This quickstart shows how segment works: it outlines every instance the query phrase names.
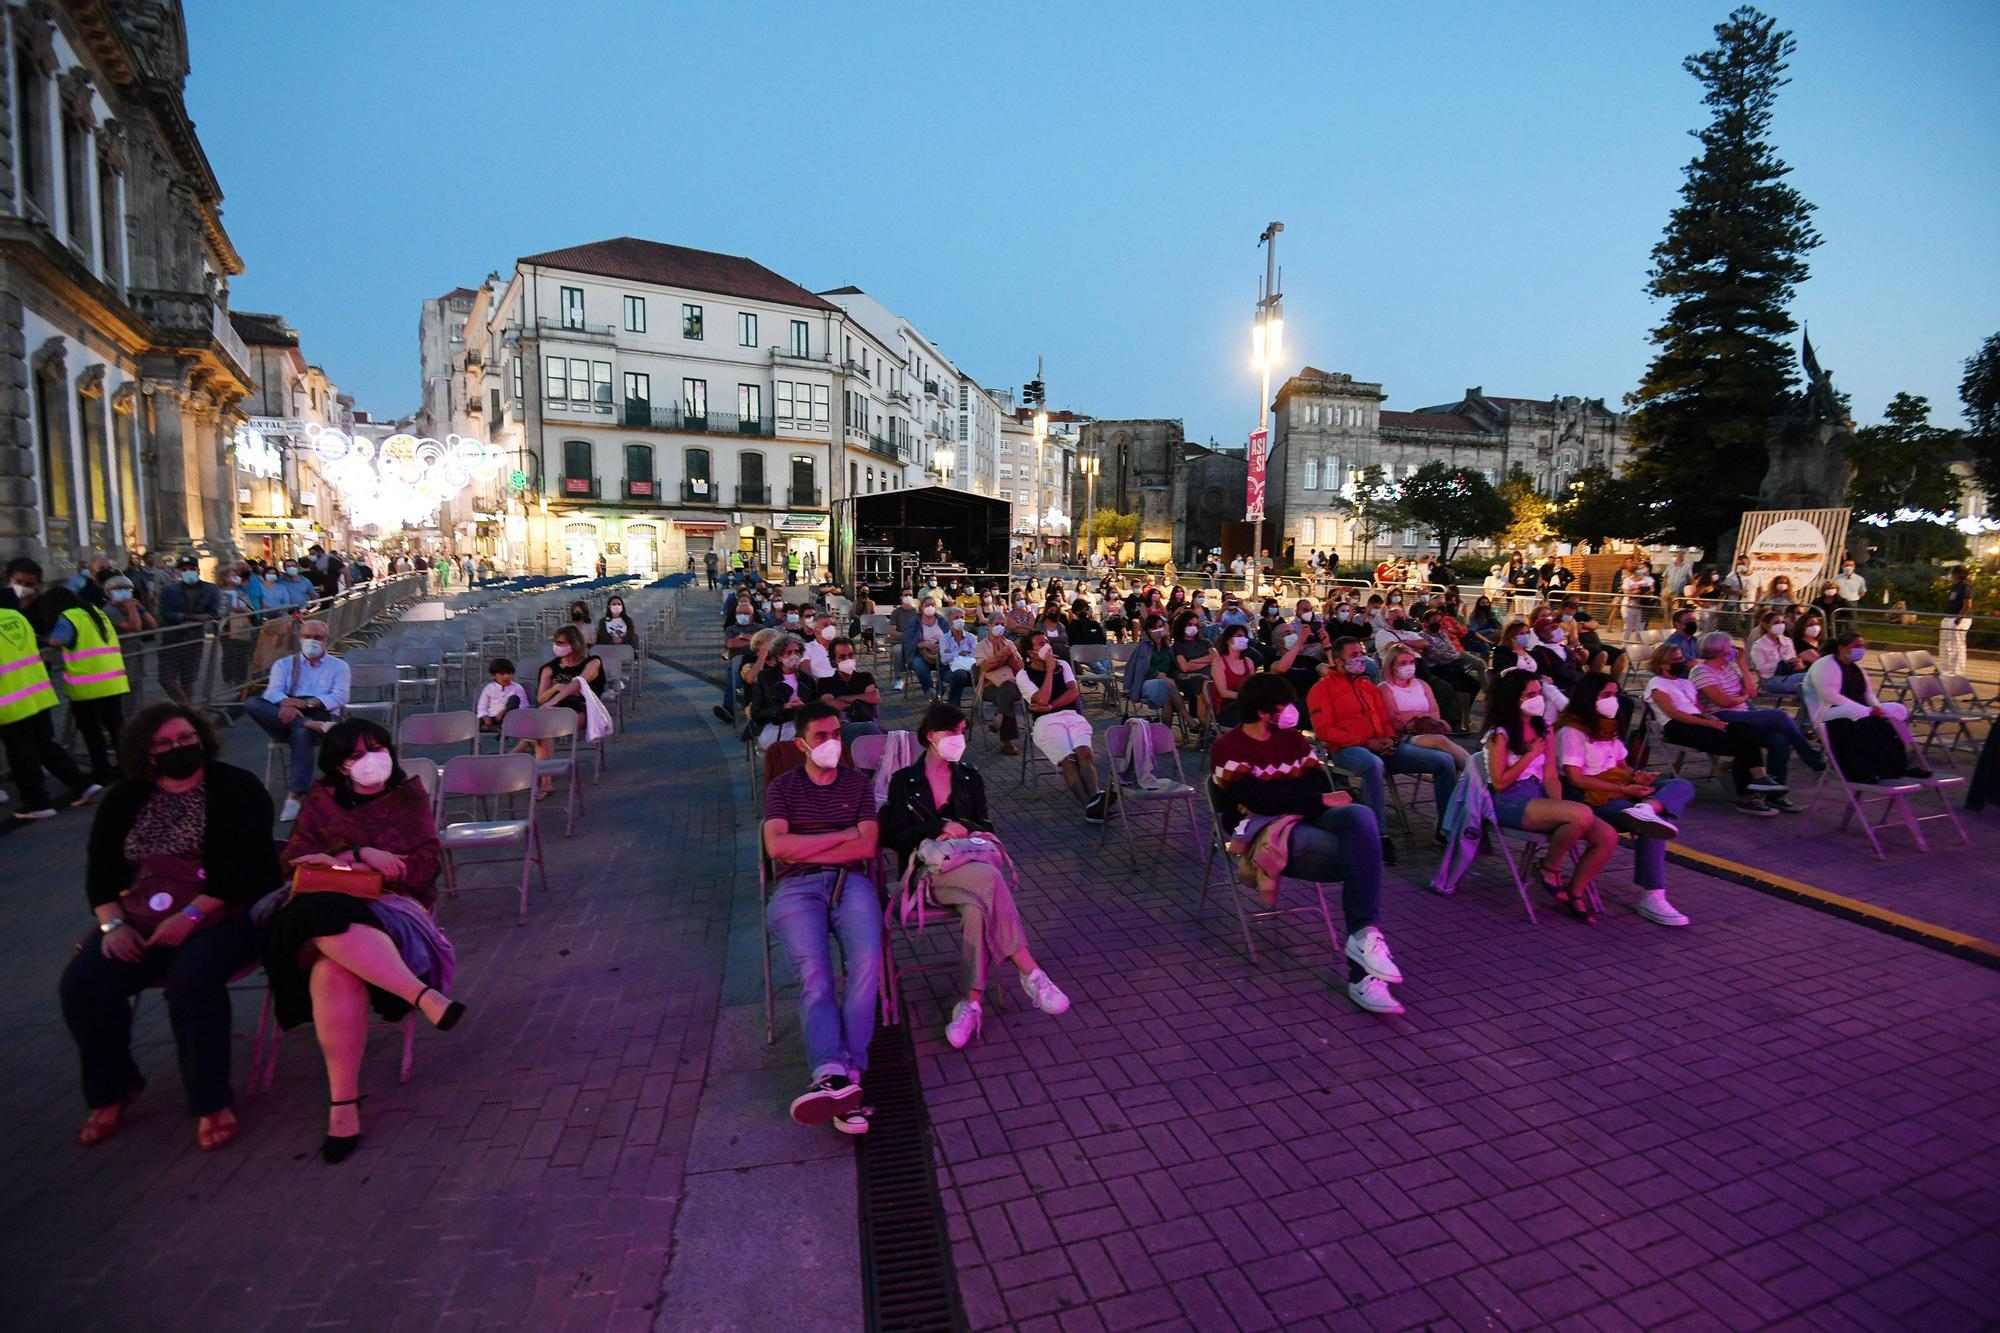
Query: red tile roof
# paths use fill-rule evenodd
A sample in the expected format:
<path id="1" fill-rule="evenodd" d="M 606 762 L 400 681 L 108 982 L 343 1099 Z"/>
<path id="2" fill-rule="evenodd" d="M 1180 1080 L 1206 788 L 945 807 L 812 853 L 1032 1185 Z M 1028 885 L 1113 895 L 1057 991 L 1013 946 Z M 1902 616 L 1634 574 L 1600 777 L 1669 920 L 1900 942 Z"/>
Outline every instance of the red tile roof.
<path id="1" fill-rule="evenodd" d="M 1384 410 L 1379 413 L 1380 426 L 1384 429 L 1417 429 L 1460 433 L 1489 434 L 1482 427 L 1467 418 L 1451 414 L 1427 412 L 1404 412 Z"/>
<path id="2" fill-rule="evenodd" d="M 748 259 L 629 237 L 623 237 L 521 257 L 520 263 L 567 269 L 608 277 L 829 311 L 839 308 L 797 284 Z"/>

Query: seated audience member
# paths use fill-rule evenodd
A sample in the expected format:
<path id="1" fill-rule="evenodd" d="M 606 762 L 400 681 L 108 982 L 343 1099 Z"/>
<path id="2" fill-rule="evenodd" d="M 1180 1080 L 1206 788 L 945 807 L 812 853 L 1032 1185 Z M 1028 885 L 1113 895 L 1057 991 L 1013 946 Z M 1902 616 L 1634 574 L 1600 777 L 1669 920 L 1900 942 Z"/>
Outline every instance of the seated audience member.
<path id="1" fill-rule="evenodd" d="M 1388 844 L 1371 809 L 1334 790 L 1309 741 L 1298 731 L 1299 715 L 1295 694 L 1282 676 L 1262 672 L 1248 679 L 1238 697 L 1240 724 L 1217 739 L 1211 751 L 1211 775 L 1220 819 L 1236 821 L 1232 839 L 1258 867 L 1258 884 L 1266 907 L 1275 905 L 1280 875 L 1318 883 L 1340 881 L 1349 975 L 1348 995 L 1360 1009 L 1394 1015 L 1405 1009 L 1388 988 L 1404 979 L 1379 928 L 1383 849 Z"/>
<path id="2" fill-rule="evenodd" d="M 1491 670 L 1496 673 L 1517 670 L 1525 670 L 1533 674 L 1539 671 L 1539 664 L 1534 660 L 1533 652 L 1536 642 L 1533 631 L 1525 620 L 1516 619 L 1508 622 L 1491 657 Z"/>
<path id="3" fill-rule="evenodd" d="M 635 623 L 627 617 L 623 597 L 613 595 L 607 600 L 605 613 L 595 627 L 595 641 L 596 646 L 623 645 L 632 647 L 637 651 L 639 647 Z"/>
<path id="4" fill-rule="evenodd" d="M 1211 663 L 1206 702 L 1209 717 L 1214 724 L 1223 727 L 1234 727 L 1238 721 L 1237 701 L 1242 687 L 1257 670 L 1257 664 L 1249 653 L 1250 631 L 1245 623 L 1224 626 L 1220 651 Z"/>
<path id="5" fill-rule="evenodd" d="M 1614 677 L 1622 676 L 1629 663 L 1628 654 L 1623 647 L 1607 644 L 1601 639 L 1599 622 L 1590 612 L 1579 609 L 1575 614 L 1574 626 L 1578 645 L 1585 655 L 1587 670 L 1599 671 Z"/>
<path id="6" fill-rule="evenodd" d="M 1469 709 L 1479 693 L 1486 665 L 1478 658 L 1460 649 L 1445 629 L 1442 615 L 1433 609 L 1423 615 L 1418 643 L 1404 643 L 1415 651 L 1416 674 L 1431 687 L 1441 716 L 1448 716 L 1457 730 L 1469 730 Z"/>
<path id="7" fill-rule="evenodd" d="M 1825 766 L 1790 715 L 1779 709 L 1753 707 L 1758 680 L 1729 634 L 1713 631 L 1702 639 L 1703 657 L 1693 669 L 1690 677 L 1705 711 L 1721 720 L 1747 723 L 1756 729 L 1767 752 L 1769 774 L 1781 784 L 1787 781 L 1790 756 L 1795 753 L 1816 773 Z M 1794 812 L 1798 809 L 1780 792 L 1767 797 L 1767 802 L 1782 812 Z"/>
<path id="8" fill-rule="evenodd" d="M 1447 734 L 1452 729 L 1442 716 L 1431 686 L 1417 676 L 1416 652 L 1407 645 L 1398 645 L 1390 649 L 1385 659 L 1385 679 L 1378 687 L 1396 735 L 1412 744 L 1451 755 L 1462 773 L 1471 756 Z"/>
<path id="9" fill-rule="evenodd" d="M 1187 731 L 1191 724 L 1178 682 L 1178 665 L 1166 617 L 1148 613 L 1141 622 L 1141 634 L 1126 662 L 1121 687 L 1125 698 L 1155 708 L 1159 712 L 1161 720 Z"/>
<path id="10" fill-rule="evenodd" d="M 1484 659 L 1489 658 L 1499 643 L 1503 627 L 1490 595 L 1482 595 L 1476 601 L 1464 633 L 1460 638 L 1460 645 L 1464 650 Z"/>
<path id="11" fill-rule="evenodd" d="M 1549 834 L 1546 853 L 1536 855 L 1531 872 L 1563 911 L 1585 922 L 1595 921 L 1589 889 L 1617 847 L 1617 834 L 1583 802 L 1561 799 L 1553 733 L 1544 719 L 1543 682 L 1525 672 L 1508 672 L 1496 682 L 1489 701 L 1487 718 L 1490 728 L 1484 740 L 1495 817 L 1502 826 Z M 1565 877 L 1569 854 L 1581 842 L 1585 847 L 1575 868 Z"/>
<path id="12" fill-rule="evenodd" d="M 803 644 L 787 634 L 774 638 L 760 653 L 760 662 L 751 691 L 750 710 L 751 724 L 757 728 L 757 745 L 762 748 L 794 738 L 797 712 L 817 698 L 819 691 L 809 674 L 803 671 Z"/>
<path id="13" fill-rule="evenodd" d="M 1545 611 L 1537 614 L 1532 628 L 1535 639 L 1532 651 L 1542 673 L 1552 680 L 1567 694 L 1571 693 L 1582 673 L 1583 664 L 1580 652 L 1573 652 L 1568 628 L 1551 613 Z"/>
<path id="14" fill-rule="evenodd" d="M 830 645 L 840 636 L 836 618 L 829 614 L 811 615 L 809 624 L 805 626 L 803 663 L 806 670 L 812 677 L 817 687 L 821 687 L 836 674 Z"/>
<path id="15" fill-rule="evenodd" d="M 835 674 L 824 682 L 816 682 L 817 696 L 842 711 L 842 741 L 850 743 L 858 736 L 883 734 L 877 719 L 882 700 L 872 674 L 859 669 L 855 643 L 846 638 L 836 638 L 830 645 Z"/>
<path id="16" fill-rule="evenodd" d="M 970 685 L 977 660 L 978 639 L 967 630 L 963 614 L 954 609 L 946 628 L 937 641 L 936 658 L 921 653 L 916 660 L 916 671 L 925 693 L 942 697 L 948 694 L 952 706 L 957 707 L 962 701 L 965 689 Z"/>
<path id="17" fill-rule="evenodd" d="M 1434 804 L 1440 820 L 1449 807 L 1458 776 L 1458 763 L 1450 754 L 1417 745 L 1399 736 L 1379 688 L 1367 680 L 1362 668 L 1364 649 L 1359 639 L 1345 638 L 1335 643 L 1336 669 L 1313 687 L 1308 699 L 1314 734 L 1325 745 L 1335 768 L 1360 777 L 1364 800 L 1381 826 L 1386 827 L 1386 774 L 1391 773 L 1427 774 L 1432 778 Z M 1394 863 L 1394 847 L 1384 835 L 1384 860 Z"/>
<path id="18" fill-rule="evenodd" d="M 922 758 L 891 776 L 886 802 L 880 812 L 882 841 L 908 866 L 926 840 L 966 839 L 976 834 L 997 842 L 989 816 L 983 777 L 964 762 L 966 717 L 953 706 L 933 703 L 917 726 L 916 737 Z M 953 1007 L 946 1028 L 946 1039 L 955 1049 L 964 1047 L 980 1029 L 989 959 L 1011 959 L 1019 970 L 1024 991 L 1041 1011 L 1055 1016 L 1068 1010 L 1069 999 L 1034 960 L 1007 875 L 994 862 L 967 859 L 929 877 L 929 895 L 934 902 L 958 909 L 963 929 L 963 996 Z"/>
<path id="19" fill-rule="evenodd" d="M 1673 631 L 1662 641 L 1679 647 L 1686 660 L 1693 662 L 1700 658 L 1700 621 L 1698 612 L 1690 607 L 1679 611 L 1675 614 Z"/>
<path id="20" fill-rule="evenodd" d="M 601 694 L 604 689 L 604 669 L 602 659 L 587 652 L 582 628 L 572 624 L 556 628 L 551 643 L 553 658 L 538 671 L 536 697 L 540 708 L 565 708 L 576 713 L 579 732 L 586 726 L 587 715 L 582 695 L 585 688 Z M 538 759 L 547 760 L 554 756 L 554 739 L 540 739 L 532 743 Z M 544 777 L 539 780 L 537 799 L 543 799 L 554 791 L 553 777 Z"/>
<path id="21" fill-rule="evenodd" d="M 1666 743 L 1730 759 L 1739 812 L 1760 817 L 1772 817 L 1780 812 L 1763 798 L 1765 793 L 1783 795 L 1787 788 L 1764 773 L 1759 733 L 1746 723 L 1709 717 L 1690 678 L 1687 659 L 1677 645 L 1665 640 L 1655 652 L 1649 667 L 1654 674 L 1645 687 L 1645 700 L 1660 724 L 1661 736 Z"/>
<path id="22" fill-rule="evenodd" d="M 757 634 L 764 630 L 754 622 L 756 618 L 747 599 L 742 599 L 729 615 L 724 631 L 723 655 L 725 664 L 721 703 L 711 711 L 723 723 L 733 725 L 736 719 L 736 710 L 744 663 Z"/>
<path id="23" fill-rule="evenodd" d="M 452 946 L 432 920 L 442 859 L 430 799 L 422 784 L 401 771 L 388 731 L 369 719 L 343 720 L 327 732 L 319 757 L 320 781 L 315 784 L 280 858 L 289 872 L 305 866 L 345 868 L 357 874 L 372 872 L 381 895 L 370 899 L 341 891 L 291 892 L 264 925 L 264 958 L 279 1026 L 289 1029 L 310 1020 L 325 1059 L 329 1085 L 329 1121 L 321 1152 L 326 1163 L 345 1161 L 360 1143 L 359 1076 L 370 1007 L 386 1022 L 395 1022 L 415 1008 L 436 1028 L 449 1031 L 463 1017 L 465 1006 L 448 998 L 456 965 Z"/>
<path id="24" fill-rule="evenodd" d="M 1851 782 L 1885 781 L 1897 777 L 1930 777 L 1930 770 L 1922 764 L 1907 723 L 1908 709 L 1901 703 L 1880 701 L 1862 665 L 1867 647 L 1864 635 L 1849 630 L 1836 637 L 1834 650 L 1819 658 L 1808 671 L 1806 688 L 1813 722 L 1823 725 L 1841 772 Z"/>
<path id="25" fill-rule="evenodd" d="M 1009 755 L 1019 754 L 1017 709 L 1022 701 L 1019 678 L 1023 665 L 1018 649 L 1008 636 L 1004 622 L 995 620 L 986 627 L 975 654 L 975 689 L 982 701 L 992 706 L 996 715 L 988 727 L 1000 737 L 1000 752 Z"/>
<path id="26" fill-rule="evenodd" d="M 514 662 L 505 658 L 497 658 L 489 662 L 489 683 L 482 689 L 475 708 L 482 731 L 495 732 L 500 731 L 506 713 L 514 709 L 529 707 L 526 689 L 516 680 Z"/>
<path id="27" fill-rule="evenodd" d="M 217 742 L 203 715 L 175 703 L 157 703 L 139 712 L 124 729 L 120 743 L 122 769 L 130 778 L 113 786 L 97 808 L 86 853 L 85 889 L 95 922 L 63 971 L 59 992 L 64 1020 L 77 1046 L 88 1117 L 76 1135 L 79 1143 L 93 1146 L 118 1131 L 123 1114 L 144 1089 L 145 1080 L 131 1054 L 132 995 L 162 984 L 177 1051 L 179 1078 L 202 1150 L 218 1149 L 234 1139 L 230 978 L 257 958 L 257 939 L 247 909 L 282 878 L 271 841 L 272 801 L 256 775 L 217 760 Z M 170 896 L 165 912 L 151 906 L 161 892 Z"/>
<path id="28" fill-rule="evenodd" d="M 596 642 L 596 628 L 591 620 L 587 603 L 577 600 L 571 606 L 569 614 L 570 622 L 584 638 L 586 646 L 593 646 Z"/>
<path id="29" fill-rule="evenodd" d="M 1102 823 L 1109 797 L 1099 789 L 1091 745 L 1093 728 L 1078 709 L 1080 691 L 1071 668 L 1057 657 L 1044 632 L 1038 628 L 1031 631 L 1021 645 L 1027 680 L 1027 704 L 1032 720 L 1032 739 L 1038 751 L 1062 776 L 1065 784 L 1081 803 L 1087 822 Z"/>
<path id="30" fill-rule="evenodd" d="M 791 1118 L 802 1124 L 830 1124 L 844 1134 L 865 1134 L 868 1122 L 861 1106 L 861 1081 L 874 1028 L 881 967 L 882 911 L 878 888 L 871 879 L 878 843 L 878 821 L 870 777 L 840 764 L 840 714 L 829 704 L 814 700 L 799 710 L 795 740 L 807 763 L 776 778 L 767 790 L 761 843 L 771 862 L 772 883 L 766 910 L 767 925 L 785 951 L 800 982 L 799 1014 L 812 1085 L 790 1103 Z M 847 973 L 844 992 L 837 1001 L 830 936 L 838 935 Z"/>
<path id="31" fill-rule="evenodd" d="M 1807 610 L 1793 621 L 1790 632 L 1790 649 L 1800 673 L 1807 672 L 1818 659 L 1831 651 L 1831 637 L 1826 630 L 1827 620 L 1818 610 Z"/>
<path id="32" fill-rule="evenodd" d="M 1694 797 L 1694 784 L 1676 777 L 1657 782 L 1651 772 L 1631 767 L 1620 725 L 1619 689 L 1615 680 L 1606 673 L 1589 673 L 1580 681 L 1577 695 L 1559 718 L 1556 734 L 1556 761 L 1560 765 L 1564 798 L 1591 806 L 1599 819 L 1640 839 L 1635 851 L 1635 881 L 1642 892 L 1635 911 L 1662 926 L 1686 926 L 1689 919 L 1667 900 L 1665 889 L 1666 843 L 1679 833 L 1674 821 Z"/>
<path id="33" fill-rule="evenodd" d="M 1174 631 L 1172 635 L 1175 680 L 1187 712 L 1192 712 L 1203 730 L 1209 723 L 1207 688 L 1210 682 L 1210 670 L 1218 656 L 1211 643 L 1202 634 L 1202 626 L 1195 612 L 1185 611 L 1173 619 Z"/>
<path id="34" fill-rule="evenodd" d="M 336 722 L 348 703 L 352 673 L 348 663 L 328 651 L 330 635 L 326 621 L 308 620 L 300 623 L 298 651 L 274 663 L 264 695 L 247 700 L 244 712 L 274 740 L 289 744 L 290 760 L 286 800 L 278 819 L 280 823 L 294 820 L 310 784 L 320 736 Z"/>
<path id="35" fill-rule="evenodd" d="M 1799 662 L 1793 642 L 1788 633 L 1788 622 L 1782 613 L 1768 612 L 1761 616 L 1756 636 L 1750 646 L 1749 659 L 1762 691 L 1779 696 L 1797 695 L 1804 680 L 1806 665 Z"/>

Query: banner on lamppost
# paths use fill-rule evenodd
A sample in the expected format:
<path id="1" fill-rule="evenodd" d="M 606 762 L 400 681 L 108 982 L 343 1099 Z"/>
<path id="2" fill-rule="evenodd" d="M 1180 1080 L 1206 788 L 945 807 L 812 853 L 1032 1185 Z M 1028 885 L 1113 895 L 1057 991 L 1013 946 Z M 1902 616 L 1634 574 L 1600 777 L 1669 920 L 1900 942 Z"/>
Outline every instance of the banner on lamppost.
<path id="1" fill-rule="evenodd" d="M 1252 521 L 1264 519 L 1265 510 L 1267 429 L 1260 428 L 1250 433 L 1248 442 L 1247 459 L 1246 519 Z"/>

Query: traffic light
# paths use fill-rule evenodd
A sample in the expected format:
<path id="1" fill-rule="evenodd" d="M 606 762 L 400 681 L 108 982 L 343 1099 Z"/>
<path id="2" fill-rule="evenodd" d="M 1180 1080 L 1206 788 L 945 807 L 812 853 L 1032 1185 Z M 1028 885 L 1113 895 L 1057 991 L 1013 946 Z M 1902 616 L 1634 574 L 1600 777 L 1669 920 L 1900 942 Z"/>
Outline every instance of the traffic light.
<path id="1" fill-rule="evenodd" d="M 1036 379 L 1028 382 L 1024 387 L 1023 394 L 1024 404 L 1030 406 L 1042 405 L 1045 401 L 1045 393 L 1043 381 Z"/>

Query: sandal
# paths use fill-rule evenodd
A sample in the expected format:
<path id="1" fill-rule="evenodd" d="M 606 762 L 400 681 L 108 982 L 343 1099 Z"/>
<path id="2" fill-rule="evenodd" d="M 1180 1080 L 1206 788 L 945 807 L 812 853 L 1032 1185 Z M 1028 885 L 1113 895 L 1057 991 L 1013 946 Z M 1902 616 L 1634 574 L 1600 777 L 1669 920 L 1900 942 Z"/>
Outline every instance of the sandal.
<path id="1" fill-rule="evenodd" d="M 143 1091 L 146 1084 L 142 1081 L 120 1100 L 107 1107 L 93 1109 L 76 1135 L 77 1142 L 84 1147 L 93 1146 L 106 1140 L 116 1134 L 121 1126 L 123 1113 L 136 1101 Z M 100 1120 L 99 1116 L 107 1110 L 118 1113 L 108 1120 Z"/>
<path id="2" fill-rule="evenodd" d="M 225 1146 L 237 1136 L 240 1126 L 233 1113 L 228 1107 L 220 1111 L 200 1118 L 197 1128 L 197 1145 L 203 1151 L 213 1151 Z M 228 1117 L 226 1122 L 220 1120 L 224 1116 Z"/>

